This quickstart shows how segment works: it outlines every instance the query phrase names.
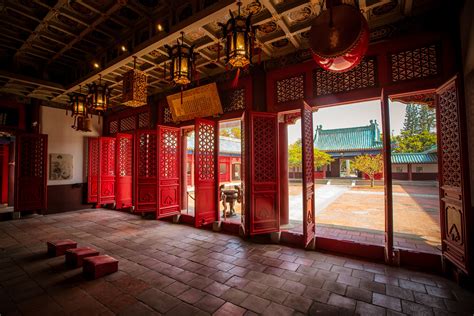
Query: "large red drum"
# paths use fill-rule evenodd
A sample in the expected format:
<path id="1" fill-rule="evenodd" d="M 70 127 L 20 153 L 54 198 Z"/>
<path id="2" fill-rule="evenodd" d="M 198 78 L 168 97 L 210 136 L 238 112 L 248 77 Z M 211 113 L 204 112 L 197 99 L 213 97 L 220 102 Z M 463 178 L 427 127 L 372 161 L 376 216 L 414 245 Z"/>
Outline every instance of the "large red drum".
<path id="1" fill-rule="evenodd" d="M 343 4 L 332 7 L 332 10 L 325 10 L 317 17 L 313 21 L 310 33 L 310 42 L 313 58 L 317 64 L 326 70 L 334 72 L 344 72 L 353 68 L 358 65 L 364 56 L 367 50 L 369 41 L 369 30 L 367 22 L 359 10 L 352 6 Z M 332 24 L 331 21 L 331 13 L 332 15 Z"/>

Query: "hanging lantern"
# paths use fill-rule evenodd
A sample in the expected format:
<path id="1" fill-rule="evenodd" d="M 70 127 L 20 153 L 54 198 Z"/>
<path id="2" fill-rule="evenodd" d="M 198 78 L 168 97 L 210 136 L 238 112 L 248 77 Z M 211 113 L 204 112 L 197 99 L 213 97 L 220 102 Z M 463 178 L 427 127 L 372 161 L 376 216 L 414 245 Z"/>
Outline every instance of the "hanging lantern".
<path id="1" fill-rule="evenodd" d="M 189 84 L 192 80 L 192 74 L 194 67 L 194 45 L 190 46 L 184 43 L 184 32 L 181 32 L 181 44 L 178 38 L 177 44 L 171 47 L 167 45 L 165 46 L 168 50 L 168 54 L 171 59 L 171 80 L 178 85 L 185 85 Z"/>
<path id="2" fill-rule="evenodd" d="M 252 55 L 252 50 L 254 39 L 254 33 L 250 22 L 252 14 L 250 14 L 246 17 L 241 16 L 241 7 L 242 3 L 238 0 L 238 15 L 234 17 L 233 13 L 230 11 L 231 18 L 228 20 L 226 24 L 220 24 L 222 28 L 224 39 L 226 43 L 226 62 L 235 68 L 243 68 L 251 63 Z"/>
<path id="3" fill-rule="evenodd" d="M 131 107 L 139 107 L 147 104 L 147 75 L 143 72 L 136 69 L 136 56 L 134 56 L 134 68 L 123 75 L 123 82 L 122 101 L 124 105 Z"/>
<path id="4" fill-rule="evenodd" d="M 328 1 L 328 9 L 324 11 L 313 20 L 310 33 L 310 42 L 313 58 L 317 64 L 326 70 L 333 72 L 345 72 L 355 67 L 360 63 L 368 48 L 369 40 L 369 28 L 366 20 L 358 8 L 345 4 L 333 5 L 332 1 Z"/>
<path id="5" fill-rule="evenodd" d="M 69 94 L 69 98 L 70 98 L 69 102 L 71 113 L 71 117 L 82 116 L 86 116 L 87 114 L 87 97 L 86 95 L 81 93 L 81 86 L 80 88 L 80 92 L 78 93 L 73 93 Z"/>
<path id="6" fill-rule="evenodd" d="M 106 112 L 109 106 L 110 96 L 111 90 L 106 84 L 102 84 L 101 79 L 101 75 L 99 75 L 99 84 L 93 83 L 88 85 L 88 100 L 89 106 L 92 110 L 96 111 L 99 116 Z"/>

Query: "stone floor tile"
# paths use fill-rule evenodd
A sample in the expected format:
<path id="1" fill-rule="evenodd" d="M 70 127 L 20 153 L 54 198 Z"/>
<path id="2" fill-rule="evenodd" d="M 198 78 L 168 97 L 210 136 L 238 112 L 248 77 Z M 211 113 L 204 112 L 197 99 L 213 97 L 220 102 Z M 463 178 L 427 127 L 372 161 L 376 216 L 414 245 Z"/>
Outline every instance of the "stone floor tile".
<path id="1" fill-rule="evenodd" d="M 361 280 L 359 287 L 370 291 L 382 294 L 384 294 L 386 293 L 386 289 L 385 284 L 380 283 L 366 280 Z"/>
<path id="2" fill-rule="evenodd" d="M 301 312 L 306 313 L 311 305 L 312 304 L 312 300 L 305 298 L 304 297 L 291 294 L 290 293 L 284 302 L 283 305 L 287 306 Z"/>
<path id="3" fill-rule="evenodd" d="M 424 284 L 407 280 L 401 279 L 400 278 L 399 283 L 400 287 L 406 289 L 424 293 L 426 293 L 426 289 Z"/>
<path id="4" fill-rule="evenodd" d="M 344 295 L 346 291 L 347 285 L 331 281 L 326 281 L 322 287 L 322 289 L 342 295 Z"/>
<path id="5" fill-rule="evenodd" d="M 288 292 L 275 288 L 271 287 L 267 287 L 269 288 L 260 296 L 262 297 L 277 303 L 283 303 L 283 302 L 287 297 L 289 294 Z"/>
<path id="6" fill-rule="evenodd" d="M 202 290 L 204 291 L 218 297 L 222 296 L 230 287 L 224 284 L 219 283 L 214 281 L 213 283 L 209 285 L 205 288 Z"/>
<path id="7" fill-rule="evenodd" d="M 253 294 L 258 296 L 262 296 L 262 295 L 268 288 L 268 286 L 263 284 L 251 281 L 250 280 L 242 289 L 242 290 L 248 293 Z"/>
<path id="8" fill-rule="evenodd" d="M 193 306 L 184 302 L 180 302 L 180 303 L 167 312 L 165 315 L 169 316 L 173 316 L 200 315 L 209 315 L 208 313 L 204 312 Z"/>
<path id="9" fill-rule="evenodd" d="M 262 313 L 267 307 L 270 303 L 270 301 L 254 295 L 250 295 L 239 305 L 247 309 L 257 313 Z"/>
<path id="10" fill-rule="evenodd" d="M 368 290 L 363 289 L 350 286 L 349 285 L 346 292 L 346 296 L 354 299 L 360 301 L 371 303 L 372 299 L 372 292 Z"/>
<path id="11" fill-rule="evenodd" d="M 402 300 L 402 309 L 403 313 L 409 314 L 411 315 L 415 314 L 422 315 L 433 315 L 433 310 L 432 308 L 428 306 L 422 305 L 409 301 Z"/>
<path id="12" fill-rule="evenodd" d="M 401 311 L 401 303 L 400 299 L 392 297 L 377 293 L 373 293 L 373 298 L 372 303 L 376 305 L 388 308 L 397 311 Z"/>
<path id="13" fill-rule="evenodd" d="M 181 294 L 190 288 L 191 287 L 187 285 L 178 281 L 177 281 L 162 289 L 162 291 L 174 296 L 177 296 Z"/>
<path id="14" fill-rule="evenodd" d="M 434 296 L 442 298 L 451 299 L 454 297 L 452 292 L 451 289 L 447 288 L 441 288 L 428 285 L 425 286 L 428 294 Z"/>
<path id="15" fill-rule="evenodd" d="M 340 309 L 337 307 L 330 305 L 317 302 L 314 302 L 311 306 L 307 314 L 310 315 L 314 315 L 333 316 L 340 315 Z"/>
<path id="16" fill-rule="evenodd" d="M 307 287 L 304 292 L 303 296 L 322 303 L 326 303 L 328 300 L 331 293 L 331 292 L 322 289 L 311 287 Z"/>
<path id="17" fill-rule="evenodd" d="M 332 293 L 331 294 L 328 300 L 328 304 L 341 308 L 343 308 L 349 310 L 354 310 L 354 309 L 356 305 L 356 301 L 353 299 L 336 294 Z"/>
<path id="18" fill-rule="evenodd" d="M 379 274 L 375 274 L 375 276 L 374 281 L 380 283 L 393 285 L 397 286 L 399 285 L 399 281 L 398 278 L 391 277 L 384 275 Z"/>
<path id="19" fill-rule="evenodd" d="M 194 306 L 211 314 L 218 310 L 225 302 L 225 301 L 215 296 L 207 294 L 196 303 L 195 302 Z"/>
<path id="20" fill-rule="evenodd" d="M 336 280 L 336 282 L 348 285 L 355 287 L 359 287 L 360 281 L 360 279 L 355 277 L 353 277 L 347 274 L 340 274 Z"/>
<path id="21" fill-rule="evenodd" d="M 214 316 L 241 316 L 245 314 L 246 310 L 243 308 L 233 304 L 229 302 L 227 302 L 221 306 L 213 315 Z"/>
<path id="22" fill-rule="evenodd" d="M 358 278 L 367 280 L 372 281 L 374 280 L 375 274 L 371 272 L 365 271 L 363 270 L 353 269 L 352 274 L 353 277 L 357 277 Z"/>
<path id="23" fill-rule="evenodd" d="M 189 289 L 179 295 L 178 294 L 178 298 L 190 304 L 194 304 L 206 295 L 203 291 L 192 288 Z"/>
<path id="24" fill-rule="evenodd" d="M 216 282 L 215 281 L 209 278 L 199 276 L 188 282 L 187 283 L 188 285 L 198 289 L 203 289 L 214 282 Z"/>
<path id="25" fill-rule="evenodd" d="M 221 298 L 234 304 L 239 305 L 249 296 L 249 294 L 240 290 L 233 288 L 231 288 L 225 292 L 221 297 Z"/>
<path id="26" fill-rule="evenodd" d="M 414 292 L 415 302 L 420 304 L 446 310 L 447 308 L 445 304 L 444 305 L 444 300 L 438 297 L 431 296 L 428 294 Z"/>
<path id="27" fill-rule="evenodd" d="M 289 292 L 296 295 L 300 295 L 305 291 L 306 287 L 306 286 L 298 282 L 287 280 L 281 287 L 282 290 Z"/>
<path id="28" fill-rule="evenodd" d="M 291 308 L 278 304 L 274 302 L 271 302 L 271 303 L 263 313 L 262 315 L 267 316 L 289 316 L 294 314 L 294 310 Z"/>
<path id="29" fill-rule="evenodd" d="M 385 308 L 366 303 L 364 302 L 358 301 L 356 305 L 356 314 L 358 315 L 371 316 L 382 316 L 386 315 L 386 311 Z"/>
<path id="30" fill-rule="evenodd" d="M 411 290 L 387 284 L 386 287 L 386 295 L 395 297 L 406 300 L 413 301 L 414 299 L 413 293 Z"/>
<path id="31" fill-rule="evenodd" d="M 167 312 L 179 304 L 180 302 L 178 299 L 165 293 L 153 288 L 152 288 L 143 292 L 137 296 L 137 300 L 138 299 L 150 307 L 156 310 L 161 313 L 165 313 Z"/>
<path id="32" fill-rule="evenodd" d="M 239 277 L 240 276 L 232 276 L 225 284 L 231 287 L 236 287 L 234 288 L 242 289 L 250 282 L 248 279 Z"/>
<path id="33" fill-rule="evenodd" d="M 141 302 L 137 302 L 134 304 L 129 306 L 123 310 L 118 313 L 118 315 L 123 316 L 140 316 L 155 315 L 159 315 L 159 314 Z"/>

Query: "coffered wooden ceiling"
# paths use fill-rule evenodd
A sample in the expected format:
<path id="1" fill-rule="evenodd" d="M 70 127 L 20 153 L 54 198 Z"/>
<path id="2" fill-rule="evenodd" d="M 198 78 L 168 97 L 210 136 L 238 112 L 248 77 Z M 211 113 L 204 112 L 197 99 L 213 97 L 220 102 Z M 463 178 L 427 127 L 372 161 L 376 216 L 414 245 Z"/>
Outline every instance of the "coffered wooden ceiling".
<path id="1" fill-rule="evenodd" d="M 211 77 L 225 71 L 219 22 L 225 23 L 229 18 L 229 10 L 236 11 L 236 0 L 199 0 L 189 1 L 137 0 L 133 1 L 91 0 L 5 0 L 0 2 L 0 92 L 9 93 L 63 104 L 68 102 L 68 94 L 87 84 L 98 80 L 99 75 L 113 88 L 112 105 L 120 105 L 123 74 L 133 67 L 133 56 L 137 56 L 138 67 L 148 74 L 149 95 L 165 91 L 171 86 L 164 76 L 164 64 L 168 61 L 165 46 L 175 44 L 182 30 L 185 34 L 185 43 L 196 45 L 197 57 L 197 68 L 200 78 Z M 323 7 L 324 0 L 243 0 L 243 10 L 244 14 L 253 13 L 252 23 L 256 28 L 257 41 L 262 51 L 262 61 L 288 54 L 308 47 L 308 34 L 312 19 L 320 13 Z M 440 0 L 359 0 L 359 5 L 370 25 L 372 42 L 391 36 L 396 23 L 438 7 Z M 219 44 L 221 47 L 221 60 L 217 60 Z M 157 29 L 158 24 L 162 26 L 162 30 Z M 95 62 L 100 68 L 94 67 Z"/>

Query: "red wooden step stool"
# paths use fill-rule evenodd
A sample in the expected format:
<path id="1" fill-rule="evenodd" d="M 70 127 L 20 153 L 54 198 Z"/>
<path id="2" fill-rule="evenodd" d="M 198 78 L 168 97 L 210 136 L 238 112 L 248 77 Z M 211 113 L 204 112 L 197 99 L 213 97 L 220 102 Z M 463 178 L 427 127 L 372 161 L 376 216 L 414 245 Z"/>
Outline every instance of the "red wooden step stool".
<path id="1" fill-rule="evenodd" d="M 118 260 L 115 259 L 107 255 L 101 255 L 97 256 L 89 257 L 83 259 L 83 275 L 88 278 L 96 279 L 108 274 L 110 274 L 118 271 Z"/>
<path id="2" fill-rule="evenodd" d="M 80 247 L 78 248 L 68 249 L 65 254 L 65 264 L 74 267 L 81 267 L 83 264 L 83 259 L 87 257 L 98 256 L 100 252 L 95 249 L 88 247 Z"/>
<path id="3" fill-rule="evenodd" d="M 72 240 L 68 239 L 63 240 L 48 241 L 47 244 L 47 249 L 48 255 L 53 257 L 60 256 L 65 254 L 66 250 L 70 249 L 75 248 L 77 247 L 77 243 Z"/>

